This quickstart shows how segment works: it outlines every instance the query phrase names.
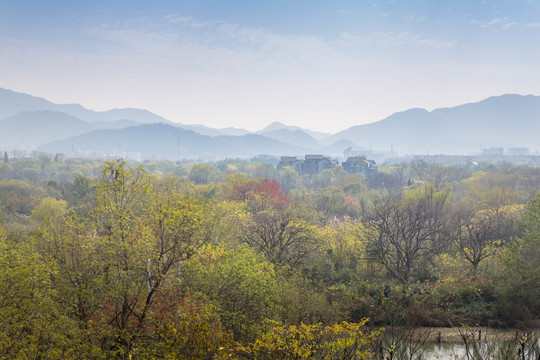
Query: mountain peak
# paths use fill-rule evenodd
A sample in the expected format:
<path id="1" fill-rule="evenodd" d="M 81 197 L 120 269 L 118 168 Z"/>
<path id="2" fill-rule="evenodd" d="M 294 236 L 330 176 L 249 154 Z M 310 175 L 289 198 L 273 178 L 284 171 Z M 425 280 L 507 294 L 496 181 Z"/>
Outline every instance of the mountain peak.
<path id="1" fill-rule="evenodd" d="M 284 129 L 291 130 L 303 130 L 303 129 L 297 126 L 289 126 L 277 121 L 275 121 L 270 124 L 261 130 L 256 133 L 260 133 L 259 134 L 266 132 Z"/>
<path id="2" fill-rule="evenodd" d="M 114 109 L 102 112 L 94 111 L 88 109 L 79 104 L 56 104 L 45 99 L 3 88 L 0 88 L 0 119 L 11 117 L 22 111 L 40 111 L 45 110 L 56 111 L 68 114 L 82 120 L 90 123 L 99 122 L 111 122 L 126 119 L 140 123 L 156 123 L 158 122 L 169 123 L 169 121 L 158 115 L 144 109 L 129 108 L 121 109 Z"/>

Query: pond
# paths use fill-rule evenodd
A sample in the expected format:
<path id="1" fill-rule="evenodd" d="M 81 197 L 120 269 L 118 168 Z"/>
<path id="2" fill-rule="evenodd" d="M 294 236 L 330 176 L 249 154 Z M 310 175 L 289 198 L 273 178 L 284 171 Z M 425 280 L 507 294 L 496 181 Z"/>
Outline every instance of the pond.
<path id="1" fill-rule="evenodd" d="M 429 343 L 424 345 L 421 354 L 413 359 L 424 360 L 440 359 L 441 360 L 463 360 L 461 359 L 482 360 L 486 359 L 495 360 L 516 360 L 520 359 L 533 360 L 537 360 L 540 354 L 538 350 L 538 342 L 536 347 L 526 348 L 520 352 L 519 345 L 513 342 L 494 342 L 477 344 L 475 347 L 467 347 L 463 344 L 442 343 L 438 344 Z"/>
<path id="2" fill-rule="evenodd" d="M 380 345 L 379 359 L 401 360 L 405 359 L 414 360 L 432 360 L 437 359 L 446 360 L 540 360 L 540 342 L 537 331 L 505 331 L 482 328 L 417 328 L 415 329 L 386 329 Z"/>

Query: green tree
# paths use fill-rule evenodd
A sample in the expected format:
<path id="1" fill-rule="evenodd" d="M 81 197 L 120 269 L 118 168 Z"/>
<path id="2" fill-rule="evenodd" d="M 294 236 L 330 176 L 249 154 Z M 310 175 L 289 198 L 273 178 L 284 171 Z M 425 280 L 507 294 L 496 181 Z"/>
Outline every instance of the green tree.
<path id="1" fill-rule="evenodd" d="M 190 180 L 198 184 L 207 184 L 212 181 L 214 177 L 217 170 L 213 164 L 207 163 L 202 163 L 198 164 L 194 164 L 191 169 L 188 176 Z"/>
<path id="2" fill-rule="evenodd" d="M 526 232 L 524 238 L 518 239 L 501 253 L 500 264 L 495 275 L 496 292 L 498 296 L 500 316 L 512 325 L 516 325 L 518 321 L 526 321 L 532 318 L 537 318 L 540 314 L 540 195 L 537 195 L 536 199 L 532 200 L 525 215 L 524 224 Z"/>
<path id="3" fill-rule="evenodd" d="M 279 174 L 280 186 L 283 191 L 288 192 L 296 188 L 298 180 L 298 174 L 292 167 L 288 166 L 285 167 L 279 171 Z"/>
<path id="4" fill-rule="evenodd" d="M 32 210 L 31 215 L 32 219 L 40 223 L 53 220 L 54 219 L 62 216 L 66 213 L 67 202 L 63 200 L 57 200 L 51 197 L 47 197 L 42 199 L 39 205 L 38 205 Z"/>
<path id="5" fill-rule="evenodd" d="M 67 189 L 65 196 L 66 200 L 70 203 L 71 206 L 82 205 L 91 205 L 94 195 L 94 187 L 90 178 L 86 177 L 82 175 L 76 175 L 73 181 Z"/>
<path id="6" fill-rule="evenodd" d="M 39 202 L 39 198 L 43 193 L 42 189 L 20 180 L 4 180 L 0 182 L 0 201 L 8 213 L 16 213 L 26 215 L 30 215 L 31 211 Z"/>
<path id="7" fill-rule="evenodd" d="M 213 304 L 225 328 L 233 332 L 236 340 L 251 339 L 256 332 L 256 328 L 266 318 L 273 318 L 277 312 L 278 289 L 273 266 L 247 246 L 243 245 L 234 250 L 226 250 L 219 247 L 206 245 L 192 259 L 186 262 L 183 268 L 182 282 L 193 295 L 195 299 L 200 298 L 200 302 Z"/>
<path id="8" fill-rule="evenodd" d="M 0 228 L 0 358 L 5 359 L 79 359 L 90 358 L 98 353 L 96 349 L 80 341 L 82 337 L 75 323 L 68 318 L 59 304 L 54 301 L 56 293 L 52 283 L 50 274 L 55 274 L 55 264 L 42 260 L 34 250 L 25 245 L 8 240 L 2 228 Z"/>

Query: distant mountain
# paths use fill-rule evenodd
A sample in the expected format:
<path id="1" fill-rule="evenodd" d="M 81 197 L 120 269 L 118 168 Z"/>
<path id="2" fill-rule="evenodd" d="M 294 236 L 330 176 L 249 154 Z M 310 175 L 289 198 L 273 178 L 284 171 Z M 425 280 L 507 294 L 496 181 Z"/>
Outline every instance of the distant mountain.
<path id="1" fill-rule="evenodd" d="M 313 138 L 318 141 L 328 137 L 333 134 L 314 131 L 307 129 L 303 129 L 297 126 L 292 126 L 286 125 L 280 122 L 273 122 L 264 128 L 256 132 L 259 134 L 265 135 L 269 132 L 273 132 L 279 130 L 302 131 L 309 135 Z"/>
<path id="2" fill-rule="evenodd" d="M 16 92 L 6 89 L 0 88 L 0 119 L 8 118 L 15 115 L 20 112 L 26 111 L 49 110 L 56 110 L 54 104 L 42 98 L 35 97 L 25 94 Z"/>
<path id="3" fill-rule="evenodd" d="M 334 156 L 338 156 L 343 157 L 344 155 L 344 151 L 349 147 L 356 150 L 360 150 L 359 146 L 349 140 L 343 139 L 341 139 L 337 141 L 324 147 L 323 148 L 323 153 L 326 154 Z"/>
<path id="4" fill-rule="evenodd" d="M 220 152 L 227 155 L 224 157 L 251 157 L 262 154 L 281 156 L 285 154 L 304 154 L 310 150 L 303 148 L 300 146 L 296 146 L 263 136 L 255 134 L 247 134 L 240 136 L 221 136 L 214 138 L 217 140 L 224 146 Z"/>
<path id="5" fill-rule="evenodd" d="M 247 130 L 239 128 L 230 127 L 218 129 L 205 126 L 206 125 L 190 124 L 174 124 L 178 127 L 188 130 L 190 130 L 202 135 L 206 135 L 214 137 L 216 136 L 231 135 L 239 136 L 242 135 L 251 134 L 251 132 Z"/>
<path id="6" fill-rule="evenodd" d="M 39 145 L 51 141 L 85 133 L 96 129 L 92 124 L 85 122 L 65 113 L 53 111 L 24 111 L 0 121 L 0 149 L 18 148 L 29 149 L 33 149 Z"/>
<path id="7" fill-rule="evenodd" d="M 209 127 L 203 125 L 191 124 L 174 124 L 178 127 L 187 130 L 193 131 L 201 135 L 213 136 L 226 135 L 228 134 L 220 131 L 220 130 Z"/>
<path id="8" fill-rule="evenodd" d="M 259 134 L 263 134 L 266 132 L 285 129 L 293 131 L 298 130 L 302 130 L 300 127 L 296 126 L 289 126 L 277 121 L 268 125 L 262 129 L 256 132 Z"/>
<path id="9" fill-rule="evenodd" d="M 108 154 L 116 152 L 138 153 L 143 157 L 152 156 L 172 159 L 183 158 L 220 158 L 237 156 L 248 157 L 260 154 L 281 155 L 302 155 L 308 153 L 318 153 L 341 156 L 346 148 L 361 149 L 372 149 L 377 152 L 392 151 L 399 154 L 458 154 L 477 153 L 481 148 L 494 147 L 529 147 L 532 151 L 540 150 L 540 96 L 506 95 L 491 97 L 479 102 L 430 111 L 415 108 L 393 114 L 385 119 L 369 124 L 355 126 L 332 135 L 275 122 L 254 134 L 244 129 L 230 128 L 216 129 L 200 125 L 173 124 L 161 117 L 146 110 L 136 109 L 116 109 L 100 112 L 89 110 L 77 104 L 55 104 L 44 99 L 0 88 L 0 151 L 16 148 L 49 150 L 55 152 L 71 153 L 72 145 L 83 153 Z M 158 123 L 168 123 L 168 126 L 152 126 Z"/>
<path id="10" fill-rule="evenodd" d="M 321 147 L 318 141 L 308 134 L 302 130 L 291 130 L 287 128 L 282 128 L 263 132 L 261 135 L 293 145 L 309 149 L 320 149 Z"/>
<path id="11" fill-rule="evenodd" d="M 139 157 L 143 159 L 152 157 L 171 160 L 184 159 L 221 159 L 229 157 L 250 157 L 260 154 L 280 155 L 284 153 L 303 154 L 305 150 L 276 140 L 253 134 L 238 136 L 219 136 L 213 137 L 199 134 L 193 131 L 180 128 L 165 124 L 148 124 L 121 129 L 105 130 L 98 130 L 77 136 L 51 142 L 40 146 L 37 150 L 55 153 L 60 152 L 70 155 L 73 149 L 75 155 L 93 156 L 97 157 L 110 156 L 122 156 Z"/>
<path id="12" fill-rule="evenodd" d="M 495 97 L 491 97 L 479 102 L 467 104 L 451 108 L 444 108 L 433 110 L 432 113 L 448 122 L 462 131 L 460 138 L 463 141 L 480 143 L 484 145 L 495 146 L 519 146 L 523 145 L 540 148 L 540 140 L 538 135 L 540 131 L 540 96 L 507 94 Z"/>
<path id="13" fill-rule="evenodd" d="M 224 128 L 218 129 L 220 132 L 226 135 L 232 135 L 239 136 L 244 135 L 251 134 L 251 132 L 245 129 L 232 127 L 228 127 Z"/>
<path id="14" fill-rule="evenodd" d="M 330 133 L 320 132 L 307 129 L 304 129 L 304 131 L 318 141 L 321 141 L 333 135 Z"/>
<path id="15" fill-rule="evenodd" d="M 344 139 L 352 141 L 360 146 L 382 150 L 388 150 L 392 148 L 400 154 L 423 154 L 427 153 L 466 154 L 472 152 L 478 152 L 480 147 L 504 147 L 521 146 L 540 149 L 540 140 L 538 136 L 540 132 L 540 96 L 503 95 L 489 98 L 481 102 L 463 105 L 451 108 L 443 108 L 434 110 L 430 112 L 423 109 L 412 109 L 394 114 L 385 119 L 374 123 L 356 126 L 340 132 L 326 139 L 325 143 Z"/>
<path id="16" fill-rule="evenodd" d="M 92 123 L 95 122 L 107 122 L 127 119 L 139 123 L 170 123 L 169 121 L 158 115 L 152 113 L 146 110 L 129 108 L 125 109 L 116 109 L 100 112 L 89 110 L 78 104 L 55 104 L 44 99 L 13 91 L 6 89 L 0 88 L 0 119 L 6 118 L 15 115 L 20 112 L 27 111 L 47 110 L 61 112 L 71 115 L 81 120 Z"/>
<path id="17" fill-rule="evenodd" d="M 133 126 L 139 125 L 141 124 L 137 122 L 132 120 L 122 119 L 123 120 L 107 121 L 100 121 L 92 123 L 93 126 L 97 129 L 118 129 Z"/>

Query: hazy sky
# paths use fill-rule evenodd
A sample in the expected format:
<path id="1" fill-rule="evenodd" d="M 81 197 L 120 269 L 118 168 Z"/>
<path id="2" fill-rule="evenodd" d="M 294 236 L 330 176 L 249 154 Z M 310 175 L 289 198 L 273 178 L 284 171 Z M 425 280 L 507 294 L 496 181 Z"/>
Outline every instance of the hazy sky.
<path id="1" fill-rule="evenodd" d="M 255 131 L 275 120 L 323 131 L 335 132 L 351 126 L 379 120 L 395 112 L 414 107 L 432 108 L 456 105 L 506 93 L 540 94 L 540 0 L 477 1 L 473 0 L 456 1 L 266 0 L 171 0 L 167 1 L 111 0 L 0 0 L 0 87 L 39 96 L 57 103 L 77 103 L 94 110 L 128 107 L 145 108 L 175 122 L 200 123 L 214 127 L 243 127 Z"/>

